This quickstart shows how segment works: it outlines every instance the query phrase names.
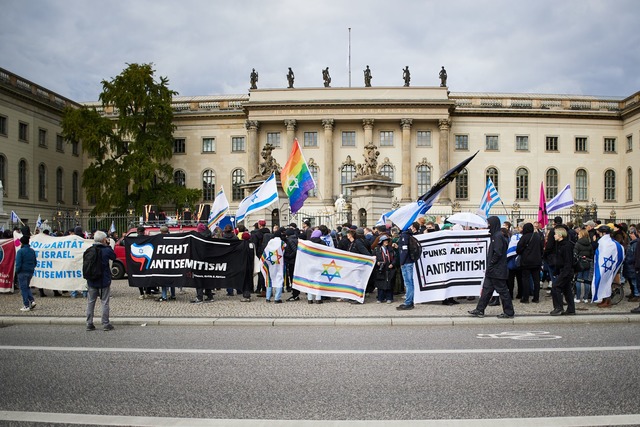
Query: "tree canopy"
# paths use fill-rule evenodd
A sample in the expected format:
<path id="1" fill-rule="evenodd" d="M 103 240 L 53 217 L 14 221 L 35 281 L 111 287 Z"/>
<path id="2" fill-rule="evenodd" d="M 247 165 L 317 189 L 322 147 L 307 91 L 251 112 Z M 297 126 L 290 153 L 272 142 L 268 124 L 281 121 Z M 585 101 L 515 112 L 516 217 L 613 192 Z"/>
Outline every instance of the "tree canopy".
<path id="1" fill-rule="evenodd" d="M 201 189 L 188 189 L 174 183 L 172 167 L 169 163 L 173 152 L 173 113 L 171 105 L 172 97 L 178 93 L 169 89 L 167 78 L 161 77 L 156 82 L 153 64 L 133 64 L 129 65 L 121 74 L 109 81 L 102 80 L 103 90 L 99 97 L 105 112 L 113 112 L 114 118 L 103 116 L 94 108 L 67 108 L 64 113 L 62 123 L 63 136 L 69 141 L 81 143 L 84 152 L 88 155 L 90 163 L 85 169 L 82 176 L 82 186 L 89 201 L 95 202 L 93 214 L 116 212 L 124 213 L 131 206 L 139 213 L 145 205 L 164 205 L 171 204 L 175 207 L 180 207 L 184 204 L 192 205 L 201 198 Z"/>

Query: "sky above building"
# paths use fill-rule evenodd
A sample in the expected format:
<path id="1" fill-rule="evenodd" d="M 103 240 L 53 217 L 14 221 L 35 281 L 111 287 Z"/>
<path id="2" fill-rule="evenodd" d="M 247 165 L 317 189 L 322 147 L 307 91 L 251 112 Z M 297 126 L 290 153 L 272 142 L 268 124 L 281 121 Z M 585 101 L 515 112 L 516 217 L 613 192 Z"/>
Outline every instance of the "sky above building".
<path id="1" fill-rule="evenodd" d="M 313 1 L 291 0 L 118 0 L 107 2 L 83 0 L 3 0 L 0 16 L 0 66 L 61 95 L 79 102 L 98 100 L 102 81 L 116 77 L 129 63 L 153 63 L 157 76 L 168 77 L 170 88 L 185 96 L 247 94 L 252 67 L 259 73 L 258 89 L 287 88 L 287 67 L 293 68 L 296 88 L 323 87 L 322 70 L 329 66 L 332 87 L 364 87 L 363 71 L 368 64 L 372 74 L 372 86 L 394 87 L 403 85 L 403 68 L 409 66 L 412 86 L 440 86 L 439 72 L 443 65 L 448 73 L 447 85 L 452 92 L 482 92 L 560 94 L 626 97 L 640 90 L 640 33 L 637 29 L 640 13 L 640 0 L 543 0 L 529 1 L 497 0 L 416 0 L 400 1 L 378 0 L 333 0 Z"/>

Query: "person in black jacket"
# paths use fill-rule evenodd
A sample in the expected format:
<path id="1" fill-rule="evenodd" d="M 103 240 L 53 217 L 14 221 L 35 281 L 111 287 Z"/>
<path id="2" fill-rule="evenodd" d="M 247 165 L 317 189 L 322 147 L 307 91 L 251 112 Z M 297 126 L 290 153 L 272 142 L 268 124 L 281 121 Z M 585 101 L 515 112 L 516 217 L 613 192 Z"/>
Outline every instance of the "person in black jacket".
<path id="1" fill-rule="evenodd" d="M 508 272 L 507 263 L 507 254 L 508 242 L 501 230 L 501 226 L 500 219 L 496 216 L 490 216 L 487 221 L 489 226 L 490 238 L 490 244 L 487 251 L 486 258 L 486 269 L 481 296 L 475 309 L 468 312 L 475 317 L 484 317 L 484 311 L 491 298 L 494 291 L 498 293 L 503 305 L 503 313 L 497 316 L 499 318 L 513 318 L 515 314 L 511 297 L 507 285 Z"/>
<path id="2" fill-rule="evenodd" d="M 533 282 L 533 297 L 532 302 L 539 303 L 540 281 L 540 270 L 542 263 L 542 258 L 543 244 L 539 233 L 535 232 L 533 224 L 529 223 L 524 223 L 522 230 L 522 236 L 518 242 L 516 249 L 516 253 L 521 256 L 521 272 L 522 286 L 521 303 L 529 303 L 530 289 L 530 283 Z"/>
<path id="3" fill-rule="evenodd" d="M 564 315 L 575 315 L 575 305 L 572 287 L 573 271 L 573 249 L 568 239 L 568 234 L 566 229 L 561 226 L 556 226 L 554 230 L 554 238 L 556 242 L 556 253 L 554 271 L 554 275 L 556 275 L 556 279 L 553 283 L 551 292 L 554 309 L 550 314 L 553 316 Z M 567 309 L 563 312 L 563 295 L 567 303 Z"/>

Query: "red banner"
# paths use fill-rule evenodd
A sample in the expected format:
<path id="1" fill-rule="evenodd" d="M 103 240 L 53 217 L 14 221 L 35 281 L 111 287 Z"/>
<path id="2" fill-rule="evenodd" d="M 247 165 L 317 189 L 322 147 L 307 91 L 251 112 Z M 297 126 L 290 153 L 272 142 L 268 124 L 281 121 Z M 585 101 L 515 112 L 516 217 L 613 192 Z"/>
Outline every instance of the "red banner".
<path id="1" fill-rule="evenodd" d="M 16 250 L 15 246 L 14 239 L 0 239 L 0 293 L 12 292 L 13 286 L 15 263 Z"/>

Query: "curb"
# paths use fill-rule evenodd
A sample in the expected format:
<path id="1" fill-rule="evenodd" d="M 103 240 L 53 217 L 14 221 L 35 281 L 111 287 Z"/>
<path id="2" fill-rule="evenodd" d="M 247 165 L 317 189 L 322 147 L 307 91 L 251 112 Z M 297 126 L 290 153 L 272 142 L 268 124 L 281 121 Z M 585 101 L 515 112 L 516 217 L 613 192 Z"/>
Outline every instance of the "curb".
<path id="1" fill-rule="evenodd" d="M 214 318 L 199 317 L 195 318 L 153 317 L 117 317 L 110 319 L 114 325 L 140 326 L 215 326 L 219 327 L 230 326 L 367 326 L 456 326 L 489 325 L 576 324 L 627 323 L 640 323 L 640 315 L 603 315 L 596 314 L 592 315 L 560 316 L 520 316 L 510 319 L 499 319 L 495 317 L 476 318 L 472 317 L 390 317 L 368 318 L 346 318 L 342 317 L 330 318 L 232 318 L 228 317 Z M 84 325 L 87 320 L 83 317 L 42 317 L 0 316 L 0 326 L 23 325 Z"/>

